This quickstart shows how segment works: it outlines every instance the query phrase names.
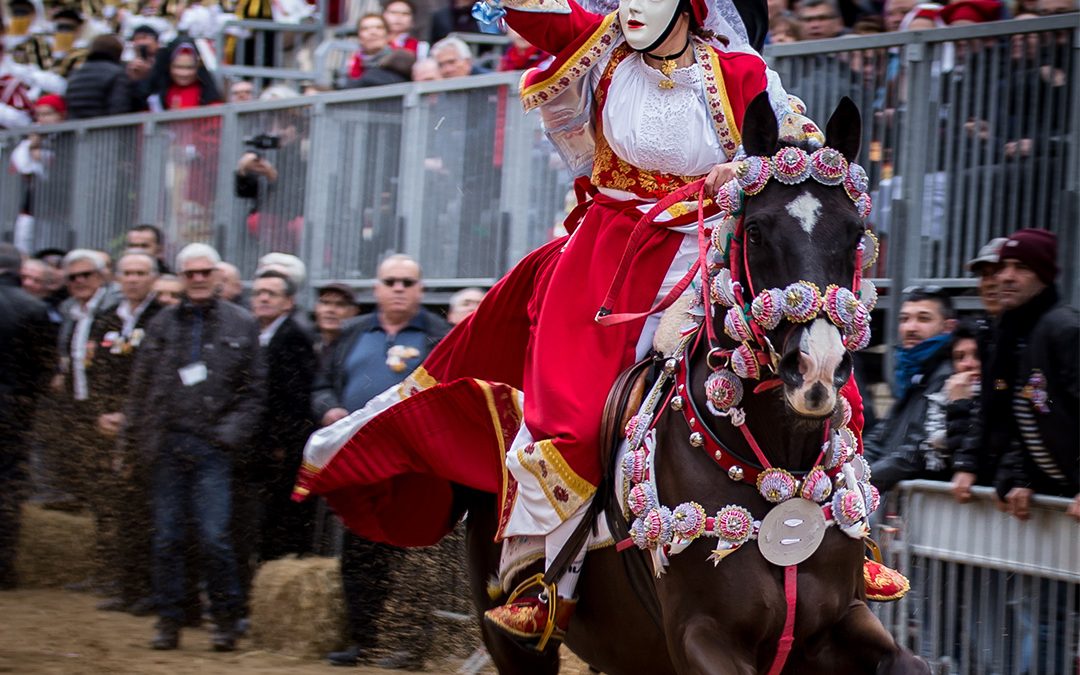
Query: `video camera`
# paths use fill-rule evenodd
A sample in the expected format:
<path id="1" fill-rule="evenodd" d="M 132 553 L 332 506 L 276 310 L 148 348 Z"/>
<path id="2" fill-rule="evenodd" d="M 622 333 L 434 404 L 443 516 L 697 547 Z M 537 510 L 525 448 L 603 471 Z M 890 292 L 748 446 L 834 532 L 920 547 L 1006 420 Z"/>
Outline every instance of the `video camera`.
<path id="1" fill-rule="evenodd" d="M 251 149 L 260 158 L 262 152 L 268 150 L 276 150 L 280 148 L 280 137 L 275 135 L 264 133 L 263 133 L 244 139 L 243 144 Z"/>

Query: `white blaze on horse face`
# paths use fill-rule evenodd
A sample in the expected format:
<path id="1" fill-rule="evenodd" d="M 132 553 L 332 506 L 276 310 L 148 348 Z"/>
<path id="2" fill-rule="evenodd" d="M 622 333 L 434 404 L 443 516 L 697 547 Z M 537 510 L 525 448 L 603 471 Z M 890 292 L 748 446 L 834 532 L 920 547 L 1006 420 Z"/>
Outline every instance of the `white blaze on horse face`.
<path id="1" fill-rule="evenodd" d="M 814 320 L 802 333 L 799 346 L 799 367 L 803 382 L 797 389 L 788 392 L 788 400 L 792 407 L 801 414 L 812 416 L 821 416 L 831 413 L 835 406 L 837 393 L 834 381 L 835 375 L 842 362 L 845 350 L 839 330 L 827 321 L 819 318 Z"/>
<path id="2" fill-rule="evenodd" d="M 802 228 L 808 235 L 812 235 L 817 223 L 822 205 L 820 201 L 808 192 L 804 191 L 799 197 L 789 203 L 786 207 L 787 212 L 794 218 L 799 221 Z"/>

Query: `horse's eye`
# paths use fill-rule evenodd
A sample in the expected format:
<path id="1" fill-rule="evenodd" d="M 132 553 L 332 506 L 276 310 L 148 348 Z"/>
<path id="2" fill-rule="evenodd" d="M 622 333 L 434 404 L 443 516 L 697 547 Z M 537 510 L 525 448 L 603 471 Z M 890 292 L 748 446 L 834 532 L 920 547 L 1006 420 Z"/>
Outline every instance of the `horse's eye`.
<path id="1" fill-rule="evenodd" d="M 749 224 L 746 229 L 746 238 L 749 243 L 755 245 L 760 245 L 762 241 L 761 227 L 755 224 Z"/>

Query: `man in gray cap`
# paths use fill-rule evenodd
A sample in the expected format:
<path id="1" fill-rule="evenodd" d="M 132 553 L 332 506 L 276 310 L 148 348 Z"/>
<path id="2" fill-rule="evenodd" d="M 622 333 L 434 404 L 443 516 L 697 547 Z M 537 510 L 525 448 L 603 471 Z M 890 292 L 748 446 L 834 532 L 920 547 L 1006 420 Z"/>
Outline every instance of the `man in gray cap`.
<path id="1" fill-rule="evenodd" d="M 979 277 L 979 295 L 988 314 L 992 319 L 996 319 L 1000 314 L 1002 309 L 998 292 L 998 283 L 995 275 L 1001 265 L 999 257 L 1002 247 L 1008 238 L 998 237 L 991 240 L 980 249 L 976 257 L 966 263 L 966 267 L 970 272 Z"/>
<path id="2" fill-rule="evenodd" d="M 945 388 L 950 392 L 950 402 L 947 409 L 948 434 L 951 446 L 955 447 L 953 459 L 952 493 L 957 502 L 965 503 L 972 498 L 971 486 L 991 483 L 996 462 L 987 461 L 982 450 L 982 384 L 986 379 L 992 352 L 995 326 L 1003 310 L 996 274 L 1001 267 L 1000 252 L 1008 238 L 1000 237 L 992 239 L 981 247 L 976 257 L 966 263 L 966 269 L 979 278 L 979 295 L 987 314 L 986 320 L 975 321 L 968 327 L 974 334 L 979 364 L 979 372 L 974 374 L 961 372 L 953 375 Z"/>

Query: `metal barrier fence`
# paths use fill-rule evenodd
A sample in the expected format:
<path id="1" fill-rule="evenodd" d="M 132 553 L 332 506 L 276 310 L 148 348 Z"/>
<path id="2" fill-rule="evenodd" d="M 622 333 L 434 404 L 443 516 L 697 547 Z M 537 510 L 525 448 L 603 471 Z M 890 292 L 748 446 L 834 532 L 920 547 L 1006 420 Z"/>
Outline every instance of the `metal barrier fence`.
<path id="1" fill-rule="evenodd" d="M 16 217 L 27 201 L 35 218 L 32 248 L 87 246 L 118 251 L 126 228 L 139 221 L 162 225 L 172 254 L 188 241 L 209 241 L 248 275 L 261 255 L 271 251 L 295 252 L 307 262 L 313 282 L 338 278 L 364 287 L 373 277 L 378 260 L 389 251 L 405 251 L 417 257 L 436 284 L 456 286 L 490 283 L 527 251 L 545 241 L 562 214 L 569 183 L 539 129 L 537 116 L 522 116 L 516 97 L 517 74 L 503 74 L 319 95 L 308 98 L 109 118 L 42 128 L 45 175 L 28 177 L 7 170 L 0 174 L 0 236 L 11 241 Z M 279 136 L 280 149 L 263 151 L 280 175 L 275 185 L 261 181 L 258 199 L 239 198 L 234 193 L 235 170 L 248 138 L 261 132 Z M 0 160 L 6 168 L 21 136 L 0 133 Z"/>
<path id="2" fill-rule="evenodd" d="M 562 216 L 570 183 L 556 155 L 538 129 L 538 116 L 520 113 L 516 74 L 495 74 L 455 80 L 346 91 L 290 100 L 101 119 L 44 127 L 46 175 L 30 179 L 11 172 L 0 173 L 0 236 L 12 239 L 15 217 L 26 202 L 36 217 L 33 246 L 120 248 L 121 234 L 135 221 L 163 225 L 172 249 L 194 240 L 210 241 L 249 275 L 258 256 L 275 249 L 296 253 L 307 262 L 312 281 L 334 279 L 369 285 L 377 259 L 390 250 L 417 255 L 429 276 L 449 287 L 491 282 L 551 232 Z M 986 240 L 1022 226 L 1046 226 L 1062 235 L 1064 295 L 1079 298 L 1076 270 L 1080 269 L 1078 148 L 1080 71 L 1075 65 L 1080 40 L 1075 14 L 975 26 L 771 46 L 766 55 L 791 92 L 806 100 L 810 116 L 823 122 L 842 94 L 852 96 L 864 113 L 864 156 L 876 196 L 875 224 L 887 253 L 873 275 L 886 287 L 931 280 L 950 285 L 971 286 L 962 266 Z M 281 177 L 254 201 L 233 195 L 234 171 L 247 137 L 264 131 L 281 136 L 281 149 L 266 151 Z M 5 165 L 22 136 L 0 131 L 0 161 Z"/>
<path id="3" fill-rule="evenodd" d="M 1080 526 L 1065 514 L 1070 499 L 1036 496 L 1030 520 L 1022 522 L 995 509 L 992 488 L 973 488 L 973 502 L 961 505 L 953 500 L 949 484 L 930 481 L 910 481 L 899 485 L 899 507 L 895 516 L 889 517 L 883 540 L 889 561 L 906 573 L 911 581 L 911 592 L 896 604 L 876 605 L 874 610 L 897 639 L 930 662 L 935 673 L 969 675 L 1076 675 L 1080 666 Z"/>
<path id="4" fill-rule="evenodd" d="M 874 276 L 887 277 L 895 287 L 927 282 L 953 286 L 973 285 L 963 266 L 990 239 L 1023 227 L 1046 227 L 1059 233 L 1064 273 L 1062 289 L 1076 301 L 1080 277 L 1080 148 L 1078 142 L 1080 103 L 1080 35 L 1076 14 L 1055 17 L 772 46 L 765 52 L 789 92 L 802 97 L 813 117 L 822 121 L 842 95 L 851 97 L 863 112 L 863 164 L 870 174 L 876 208 L 871 220 L 887 249 L 886 264 Z"/>

